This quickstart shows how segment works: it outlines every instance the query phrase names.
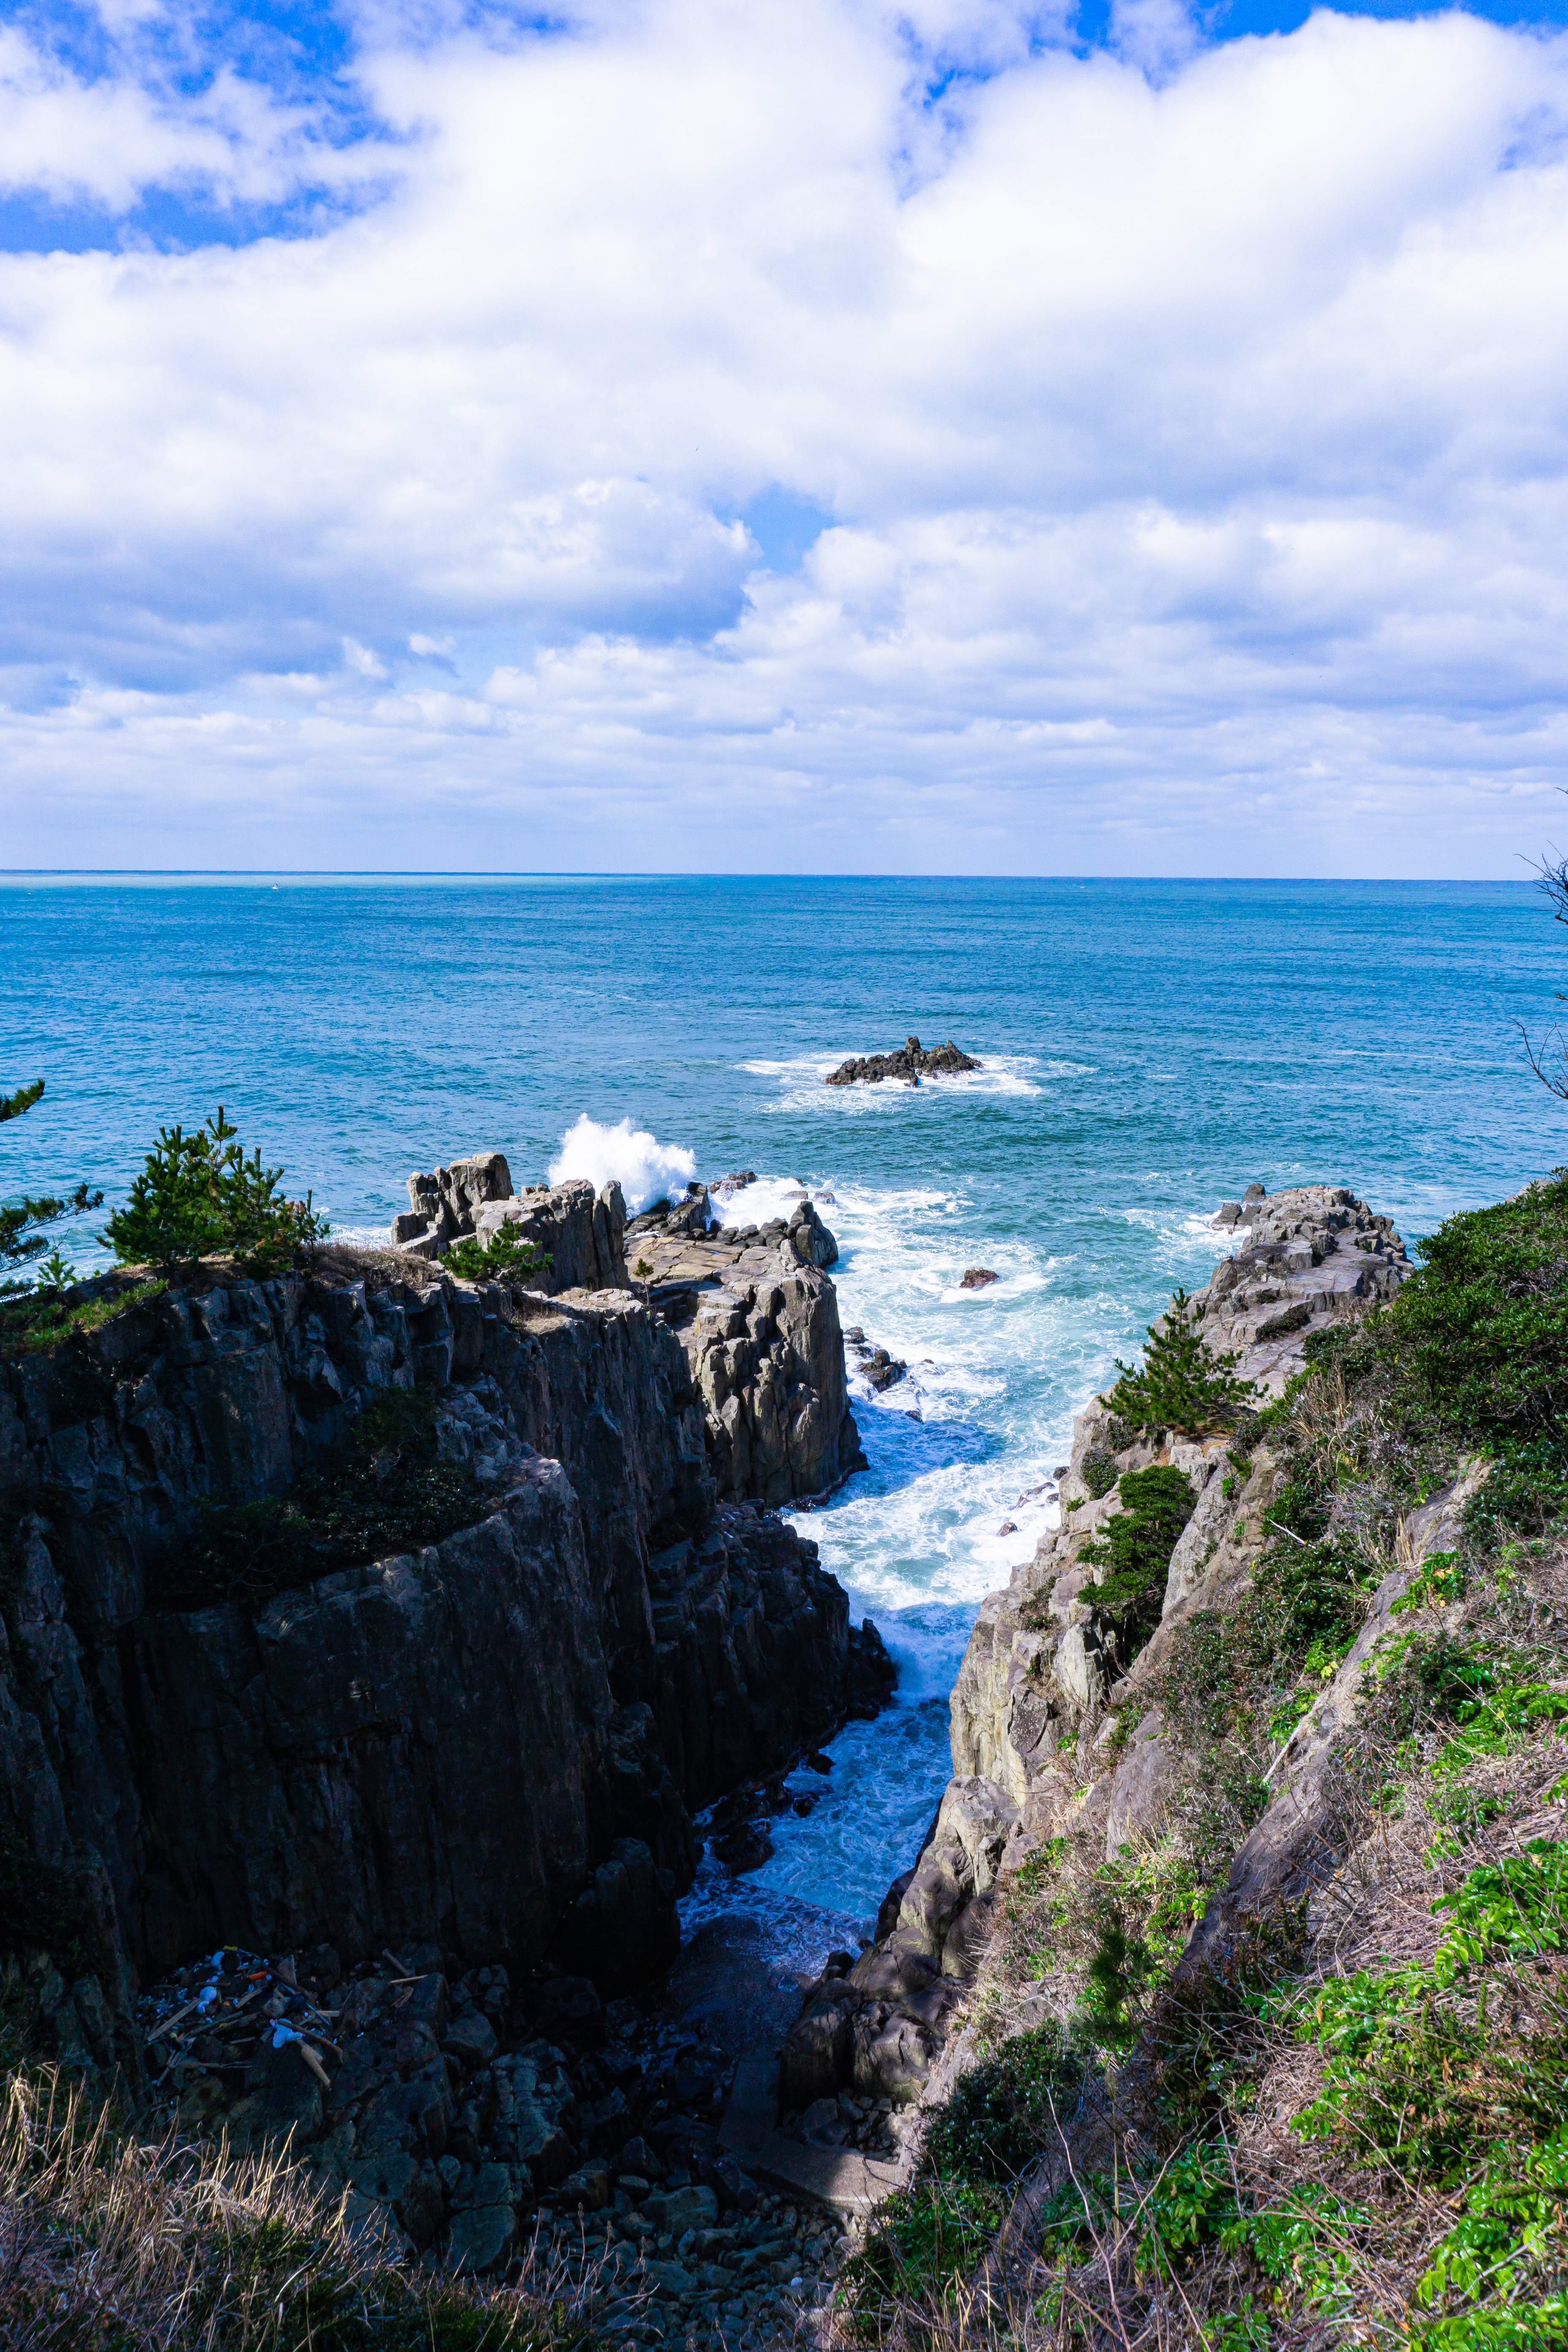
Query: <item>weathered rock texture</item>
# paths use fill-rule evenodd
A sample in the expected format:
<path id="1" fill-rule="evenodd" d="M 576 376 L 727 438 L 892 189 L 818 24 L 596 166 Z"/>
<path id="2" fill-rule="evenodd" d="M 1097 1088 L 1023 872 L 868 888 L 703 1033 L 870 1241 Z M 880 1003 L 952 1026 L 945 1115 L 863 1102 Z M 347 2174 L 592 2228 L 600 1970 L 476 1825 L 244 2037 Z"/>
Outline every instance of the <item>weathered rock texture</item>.
<path id="1" fill-rule="evenodd" d="M 1249 1586 L 1278 1475 L 1272 1455 L 1258 1444 L 1245 1477 L 1229 1470 L 1226 1439 L 1191 1440 L 1124 1428 L 1098 1397 L 1076 1419 L 1071 1465 L 1060 1474 L 1063 1523 L 980 1609 L 951 1699 L 953 1777 L 915 1868 L 889 1893 L 877 1944 L 846 1980 L 814 1988 L 785 2057 L 790 2095 L 841 2079 L 855 2050 L 856 2075 L 902 2099 L 920 2096 L 959 1983 L 970 1975 L 989 1937 L 994 1887 L 1032 1851 L 1073 1825 L 1089 1825 L 1112 1855 L 1136 1832 L 1158 1828 L 1174 1759 L 1149 1690 L 1169 1652 L 1172 1630 L 1197 1610 L 1231 1611 Z M 1276 1394 L 1302 1360 L 1308 1333 L 1394 1295 L 1412 1270 L 1398 1234 L 1348 1191 L 1317 1186 L 1225 1204 L 1215 1223 L 1236 1244 L 1195 1301 L 1204 1335 L 1216 1352 L 1238 1351 L 1240 1374 Z M 1102 1566 L 1081 1559 L 1086 1545 L 1121 1507 L 1117 1478 L 1158 1463 L 1184 1472 L 1197 1500 L 1171 1559 L 1160 1627 L 1132 1659 L 1115 1623 L 1095 1607 Z M 1311 1814 L 1301 1797 L 1358 1685 L 1370 1630 L 1285 1755 L 1280 1795 L 1237 1858 L 1237 1886 L 1286 1885 L 1312 1842 Z M 1435 1516 L 1413 1533 L 1412 1560 L 1436 1542 Z M 1404 1573 L 1377 1596 L 1374 1623 L 1405 1588 Z"/>
<path id="2" fill-rule="evenodd" d="M 698 1187 L 685 1202 L 632 1221 L 625 1243 L 633 1275 L 684 1346 L 701 1404 L 710 1458 L 721 1494 L 778 1505 L 826 1491 L 865 1462 L 848 1399 L 836 1289 L 824 1270 L 837 1260 L 837 1244 L 804 1192 L 790 1215 L 760 1226 L 710 1226 L 707 1193 Z"/>
<path id="3" fill-rule="evenodd" d="M 78 1886 L 97 1925 L 110 2010 L 124 2007 L 124 1962 L 154 1969 L 231 1939 L 265 1950 L 332 1942 L 348 1960 L 407 1939 L 434 1938 L 464 1962 L 534 1959 L 557 1941 L 582 1965 L 625 1976 L 669 1954 L 675 1893 L 692 1871 L 691 1813 L 745 1777 L 773 1770 L 822 1742 L 878 1683 L 880 1643 L 850 1632 L 846 1597 L 807 1543 L 756 1508 L 720 1507 L 687 1351 L 628 1289 L 543 1296 L 336 1254 L 310 1272 L 256 1283 L 212 1273 L 53 1352 L 0 1365 L 0 1499 L 6 1567 L 0 1604 L 0 1823 Z M 327 1577 L 258 1606 L 169 1607 L 182 1543 L 202 1502 L 282 1494 L 304 1468 L 328 1466 L 375 1393 L 418 1384 L 437 1392 L 438 1442 L 494 1498 L 475 1525 L 426 1549 Z M 56 2038 L 86 2034 L 78 2002 Z"/>
<path id="4" fill-rule="evenodd" d="M 515 1237 L 532 1244 L 547 1261 L 528 1278 L 528 1287 L 549 1296 L 571 1289 L 603 1290 L 627 1286 L 623 1249 L 626 1209 L 618 1185 L 611 1183 L 596 1196 L 591 1184 L 577 1179 L 557 1187 L 531 1186 L 516 1195 L 505 1156 L 493 1150 L 458 1160 L 428 1174 L 415 1173 L 407 1180 L 412 1212 L 394 1218 L 393 1240 L 400 1249 L 429 1259 L 443 1256 L 454 1242 L 471 1235 L 487 1247 L 504 1227 L 515 1228 Z"/>
<path id="5" fill-rule="evenodd" d="M 955 1075 L 978 1069 L 981 1064 L 957 1048 L 951 1039 L 934 1049 L 923 1049 L 917 1035 L 910 1035 L 904 1047 L 890 1054 L 851 1058 L 839 1066 L 825 1081 L 831 1086 L 845 1086 L 857 1083 L 878 1083 L 889 1077 L 918 1086 L 921 1075 Z"/>

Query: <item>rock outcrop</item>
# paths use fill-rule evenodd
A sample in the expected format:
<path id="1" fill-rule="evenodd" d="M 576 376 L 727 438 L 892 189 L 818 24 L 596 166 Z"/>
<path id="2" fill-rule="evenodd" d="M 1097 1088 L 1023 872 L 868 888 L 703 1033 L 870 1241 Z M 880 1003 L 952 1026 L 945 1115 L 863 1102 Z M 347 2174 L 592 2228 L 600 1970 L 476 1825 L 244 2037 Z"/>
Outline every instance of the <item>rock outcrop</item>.
<path id="1" fill-rule="evenodd" d="M 618 1185 L 611 1182 L 596 1195 L 591 1183 L 576 1179 L 557 1187 L 531 1186 L 516 1194 L 505 1155 L 494 1150 L 460 1159 L 428 1174 L 415 1173 L 407 1181 L 412 1211 L 393 1219 L 393 1244 L 405 1252 L 431 1259 L 442 1257 L 456 1241 L 471 1236 L 487 1248 L 503 1229 L 510 1229 L 510 1238 L 534 1245 L 544 1262 L 528 1278 L 528 1287 L 550 1295 L 571 1289 L 605 1290 L 627 1286 L 623 1247 L 626 1209 Z"/>
<path id="2" fill-rule="evenodd" d="M 1136 1832 L 1156 1827 L 1173 1761 L 1151 1691 L 1176 1626 L 1197 1610 L 1234 1610 L 1262 1548 L 1278 1472 L 1265 1444 L 1245 1455 L 1236 1433 L 1199 1440 L 1121 1426 L 1099 1397 L 1076 1417 L 1071 1463 L 1059 1473 L 1063 1518 L 1004 1590 L 983 1601 L 951 1696 L 952 1778 L 914 1868 L 889 1892 L 875 1948 L 844 1975 L 813 1987 L 787 2047 L 784 2079 L 789 2100 L 863 2081 L 900 2101 L 919 2098 L 942 2042 L 945 2021 L 989 1937 L 995 1889 L 1028 1853 L 1076 1824 L 1103 1834 L 1110 1855 Z M 1240 1375 L 1276 1395 L 1303 1360 L 1308 1334 L 1394 1296 L 1412 1269 L 1398 1234 L 1347 1190 L 1316 1186 L 1224 1204 L 1215 1224 L 1237 1244 L 1194 1300 L 1200 1331 L 1216 1353 L 1238 1351 Z M 1141 1649 L 1121 1617 L 1096 1605 L 1106 1561 L 1086 1557 L 1121 1508 L 1120 1477 L 1155 1466 L 1174 1469 L 1186 1479 L 1194 1506 L 1171 1558 L 1158 1625 Z M 1300 1842 L 1301 1809 L 1288 1790 L 1249 1840 L 1237 1866 L 1284 1880 Z M 1303 1773 L 1314 1749 L 1305 1727 L 1300 1735 Z M 1341 1676 L 1360 1675 L 1355 1651 Z"/>
<path id="3" fill-rule="evenodd" d="M 923 1075 L 956 1075 L 979 1069 L 981 1063 L 959 1050 L 951 1039 L 934 1049 L 922 1048 L 918 1036 L 910 1034 L 904 1047 L 890 1054 L 849 1058 L 826 1077 L 826 1084 L 837 1087 L 859 1083 L 875 1084 L 890 1078 L 916 1086 Z"/>
<path id="4" fill-rule="evenodd" d="M 0 1599 L 0 1829 L 76 1894 L 110 2016 L 124 2017 L 128 1968 L 154 1969 L 231 1939 L 270 1950 L 331 1942 L 349 1961 L 392 1943 L 436 1939 L 461 1963 L 530 1963 L 556 1947 L 615 1977 L 668 1956 L 675 1895 L 693 1868 L 692 1813 L 742 1779 L 776 1769 L 823 1741 L 863 1697 L 874 1636 L 851 1638 L 846 1597 L 806 1542 L 757 1509 L 720 1504 L 688 1354 L 665 1323 L 625 1286 L 552 1297 L 330 1250 L 308 1271 L 253 1282 L 211 1269 L 55 1350 L 0 1365 L 0 1489 L 7 1570 Z M 472 1482 L 474 1521 L 458 1532 L 250 1601 L 219 1588 L 195 1607 L 185 1559 L 205 1504 L 264 1506 L 310 1471 L 330 1478 L 367 1406 L 416 1390 L 431 1397 L 438 1457 Z M 64 2048 L 87 2040 L 91 1993 L 47 1987 L 46 2034 Z"/>
<path id="5" fill-rule="evenodd" d="M 684 1201 L 631 1221 L 625 1242 L 634 1278 L 683 1343 L 701 1404 L 710 1454 L 721 1494 L 777 1506 L 826 1492 L 865 1463 L 847 1391 L 844 1340 L 834 1286 L 825 1269 L 837 1261 L 837 1244 L 804 1192 L 789 1215 L 759 1226 L 710 1226 L 707 1192 L 697 1186 Z"/>

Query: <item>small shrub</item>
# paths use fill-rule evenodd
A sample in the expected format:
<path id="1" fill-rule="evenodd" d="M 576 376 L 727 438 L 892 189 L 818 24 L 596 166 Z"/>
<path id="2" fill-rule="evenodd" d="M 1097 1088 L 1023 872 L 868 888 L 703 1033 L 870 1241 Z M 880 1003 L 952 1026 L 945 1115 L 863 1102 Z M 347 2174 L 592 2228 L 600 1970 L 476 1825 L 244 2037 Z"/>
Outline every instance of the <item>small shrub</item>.
<path id="1" fill-rule="evenodd" d="M 853 2341 L 879 2346 L 901 2307 L 940 2301 L 976 2268 L 1004 2215 L 1004 2200 L 995 2186 L 927 2177 L 910 2190 L 897 2192 L 881 2206 L 864 2248 L 847 2263 L 843 2274 L 850 2303 L 848 2331 Z"/>
<path id="2" fill-rule="evenodd" d="M 484 1246 L 473 1236 L 465 1237 L 450 1246 L 443 1261 L 446 1270 L 462 1279 L 521 1284 L 531 1276 L 551 1267 L 553 1256 L 525 1237 L 514 1223 L 502 1225 Z"/>
<path id="3" fill-rule="evenodd" d="M 1148 1329 L 1143 1365 L 1136 1369 L 1118 1361 L 1119 1379 L 1106 1399 L 1112 1412 L 1138 1426 L 1160 1424 L 1199 1435 L 1231 1421 L 1257 1390 L 1234 1373 L 1235 1355 L 1215 1356 L 1198 1328 L 1199 1318 L 1185 1291 L 1178 1290 L 1166 1315 Z"/>
<path id="4" fill-rule="evenodd" d="M 1097 1500 L 1103 1498 L 1116 1483 L 1118 1473 L 1115 1456 L 1106 1447 L 1092 1447 L 1085 1454 L 1079 1474 L 1090 1496 Z"/>
<path id="5" fill-rule="evenodd" d="M 995 2052 L 960 2077 L 927 2139 L 927 2154 L 934 2172 L 945 2181 L 970 2185 L 1007 2182 L 1017 2176 L 1055 2137 L 1056 2120 L 1068 2118 L 1078 2104 L 1084 2080 L 1083 2059 L 1065 2046 L 1059 2028 L 1049 2024 L 1008 2038 Z"/>
<path id="6" fill-rule="evenodd" d="M 1166 1576 L 1174 1547 L 1196 1504 L 1192 1487 L 1182 1473 L 1167 1465 L 1122 1475 L 1119 1492 L 1128 1509 L 1115 1514 L 1079 1554 L 1081 1561 L 1111 1570 L 1086 1597 L 1121 1631 L 1124 1654 L 1131 1658 L 1160 1621 Z"/>
<path id="7" fill-rule="evenodd" d="M 1561 2288 L 1542 2294 L 1543 2273 L 1562 2275 L 1568 2245 L 1568 2127 L 1560 2127 L 1536 2147 L 1516 2155 L 1498 2149 L 1465 2193 L 1463 2212 L 1437 2245 L 1415 2289 L 1417 2305 L 1428 2311 L 1456 2296 L 1468 2307 L 1411 2330 L 1412 2352 L 1541 2352 L 1568 2343 L 1568 2295 Z M 1477 2311 L 1477 2299 L 1491 2307 Z"/>

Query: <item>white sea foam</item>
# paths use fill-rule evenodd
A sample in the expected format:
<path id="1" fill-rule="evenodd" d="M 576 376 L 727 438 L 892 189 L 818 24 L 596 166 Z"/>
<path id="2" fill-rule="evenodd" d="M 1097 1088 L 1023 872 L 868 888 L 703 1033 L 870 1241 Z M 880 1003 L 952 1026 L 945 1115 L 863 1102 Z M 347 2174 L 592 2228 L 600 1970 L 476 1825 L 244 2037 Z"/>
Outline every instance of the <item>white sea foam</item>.
<path id="1" fill-rule="evenodd" d="M 613 1181 L 619 1182 L 629 1212 L 635 1214 L 674 1188 L 682 1189 L 697 1176 L 695 1154 L 682 1147 L 661 1145 L 648 1130 L 634 1129 L 629 1117 L 609 1127 L 584 1113 L 564 1135 L 559 1153 L 549 1162 L 548 1178 L 552 1185 L 586 1178 L 597 1190 Z"/>
<path id="2" fill-rule="evenodd" d="M 808 1192 L 841 1245 L 834 1274 L 842 1321 L 908 1363 L 908 1376 L 879 1395 L 852 1376 L 853 1406 L 869 1465 L 826 1505 L 794 1517 L 848 1591 L 853 1617 L 873 1617 L 900 1668 L 896 1700 L 873 1724 L 852 1724 L 831 1744 L 832 1776 L 801 1772 L 789 1786 L 815 1800 L 808 1817 L 784 1814 L 773 1822 L 774 1854 L 757 1871 L 732 1881 L 710 1856 L 682 1908 L 689 1929 L 726 1908 L 765 1917 L 773 1951 L 815 1967 L 826 1950 L 869 1930 L 887 1884 L 912 1863 L 951 1770 L 948 1699 L 980 1598 L 1001 1586 L 1059 1518 L 1052 1471 L 1066 1454 L 1072 1410 L 1100 1363 L 1085 1347 L 1104 1321 L 1098 1303 L 1069 1297 L 1064 1281 L 1069 1264 L 1016 1234 L 994 1238 L 963 1188 L 884 1188 L 820 1178 L 797 1162 Z M 716 1206 L 729 1225 L 767 1222 L 802 1197 L 798 1178 L 768 1174 Z M 972 1293 L 959 1287 L 963 1269 L 979 1261 L 999 1274 L 997 1284 Z"/>
<path id="3" fill-rule="evenodd" d="M 1184 1213 L 1125 1206 L 1121 1212 L 1127 1223 L 1153 1234 L 1158 1244 L 1156 1264 L 1184 1284 L 1205 1280 L 1218 1258 L 1237 1247 L 1247 1247 L 1250 1236 L 1247 1228 L 1219 1230 L 1213 1224 L 1214 1208 L 1198 1209 Z"/>

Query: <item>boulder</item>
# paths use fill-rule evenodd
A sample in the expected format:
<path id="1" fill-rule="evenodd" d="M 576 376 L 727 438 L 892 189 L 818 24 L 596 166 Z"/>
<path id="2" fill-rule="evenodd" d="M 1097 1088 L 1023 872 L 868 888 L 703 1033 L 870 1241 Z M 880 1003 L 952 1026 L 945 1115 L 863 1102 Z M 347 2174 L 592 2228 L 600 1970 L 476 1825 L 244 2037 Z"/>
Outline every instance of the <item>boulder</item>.
<path id="1" fill-rule="evenodd" d="M 515 2226 L 514 2210 L 509 2202 L 469 2206 L 453 2214 L 447 2252 L 454 2272 L 473 2274 L 489 2272 L 500 2264 L 511 2248 Z"/>
<path id="2" fill-rule="evenodd" d="M 566 1916 L 555 1952 L 563 1966 L 590 1976 L 605 1993 L 622 1993 L 671 1963 L 680 1947 L 674 1878 L 669 1872 L 659 1870 L 647 1843 L 625 1837 L 617 1842 Z"/>

